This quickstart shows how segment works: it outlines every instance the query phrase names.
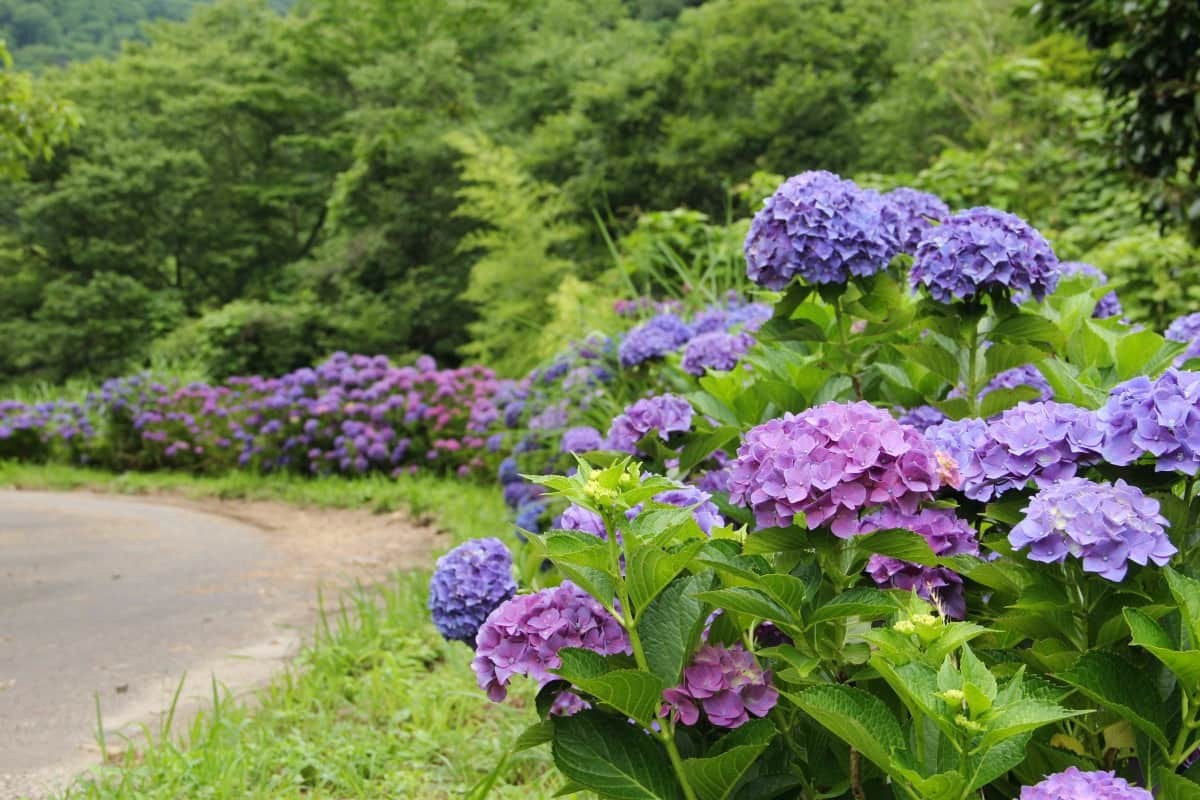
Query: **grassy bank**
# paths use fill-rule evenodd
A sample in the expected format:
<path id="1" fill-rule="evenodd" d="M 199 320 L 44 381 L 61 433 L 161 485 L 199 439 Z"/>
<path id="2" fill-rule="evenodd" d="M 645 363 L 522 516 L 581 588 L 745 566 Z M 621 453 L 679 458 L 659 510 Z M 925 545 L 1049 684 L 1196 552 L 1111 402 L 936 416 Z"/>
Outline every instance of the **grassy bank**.
<path id="1" fill-rule="evenodd" d="M 445 643 L 427 620 L 426 601 L 427 573 L 401 573 L 392 583 L 344 596 L 338 609 L 326 614 L 311 643 L 291 670 L 280 676 L 249 705 L 218 693 L 213 708 L 198 717 L 183 736 L 165 737 L 149 731 L 149 740 L 137 742 L 116 763 L 77 783 L 64 799 L 271 798 L 457 798 L 488 773 L 531 717 L 523 706 L 533 695 L 516 693 L 504 707 L 486 702 L 469 668 L 470 651 L 464 645 Z M 398 481 L 337 479 L 305 480 L 247 475 L 205 478 L 166 474 L 118 475 L 62 467 L 0 464 L 0 486 L 34 489 L 88 489 L 129 493 L 177 492 L 194 497 L 229 497 L 278 500 L 296 504 L 388 510 L 407 508 L 432 515 L 458 539 L 495 534 L 504 509 L 495 489 L 455 481 L 416 477 Z M 499 798 L 550 798 L 557 788 L 544 749 L 513 758 L 491 796 Z M 107 742 L 113 750 L 125 750 L 126 743 Z"/>

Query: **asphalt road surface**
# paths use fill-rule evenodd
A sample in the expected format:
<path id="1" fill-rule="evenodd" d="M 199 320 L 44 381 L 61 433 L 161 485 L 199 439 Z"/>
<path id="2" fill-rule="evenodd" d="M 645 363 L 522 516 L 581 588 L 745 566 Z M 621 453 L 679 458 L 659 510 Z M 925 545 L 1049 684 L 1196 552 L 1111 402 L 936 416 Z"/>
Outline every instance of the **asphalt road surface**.
<path id="1" fill-rule="evenodd" d="M 96 700 L 98 696 L 110 745 L 137 722 L 155 722 L 186 672 L 184 711 L 210 692 L 212 676 L 236 689 L 257 685 L 292 654 L 312 612 L 312 582 L 280 580 L 289 568 L 289 553 L 259 527 L 223 517 L 135 500 L 87 495 L 0 491 L 0 799 L 34 796 L 61 788 L 75 773 L 98 761 Z"/>

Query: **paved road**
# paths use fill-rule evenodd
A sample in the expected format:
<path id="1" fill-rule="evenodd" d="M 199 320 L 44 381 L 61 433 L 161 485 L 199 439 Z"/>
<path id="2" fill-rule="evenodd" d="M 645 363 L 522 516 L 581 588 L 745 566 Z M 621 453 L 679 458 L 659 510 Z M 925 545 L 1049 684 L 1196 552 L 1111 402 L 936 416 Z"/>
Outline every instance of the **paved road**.
<path id="1" fill-rule="evenodd" d="M 208 691 L 210 676 L 242 688 L 262 680 L 297 645 L 297 632 L 284 626 L 306 619 L 313 599 L 311 583 L 279 581 L 288 557 L 261 529 L 229 519 L 135 500 L 81 495 L 0 491 L 0 798 L 17 798 L 61 786 L 66 777 L 97 760 L 95 698 L 99 695 L 107 731 L 116 731 L 161 712 L 185 671 L 190 675 L 183 696 L 195 699 Z"/>

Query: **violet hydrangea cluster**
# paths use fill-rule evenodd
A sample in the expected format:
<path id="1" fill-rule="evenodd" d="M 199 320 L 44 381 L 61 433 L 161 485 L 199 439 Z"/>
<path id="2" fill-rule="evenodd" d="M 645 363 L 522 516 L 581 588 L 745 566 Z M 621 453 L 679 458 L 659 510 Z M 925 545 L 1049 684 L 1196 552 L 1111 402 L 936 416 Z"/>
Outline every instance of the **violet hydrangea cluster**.
<path id="1" fill-rule="evenodd" d="M 624 412 L 613 419 L 607 437 L 607 446 L 612 449 L 636 455 L 638 442 L 653 431 L 664 441 L 668 441 L 671 434 L 687 432 L 691 427 L 693 415 L 692 406 L 682 397 L 671 394 L 663 394 L 639 400 L 627 407 Z"/>
<path id="2" fill-rule="evenodd" d="M 934 300 L 944 303 L 960 300 L 973 300 L 984 294 L 1002 290 L 1018 296 L 1026 294 L 1040 301 L 1056 288 L 1058 281 L 1058 261 L 1050 246 L 1038 231 L 1016 216 L 993 208 L 977 207 L 953 215 L 943 224 L 930 228 L 915 250 L 910 277 L 915 288 L 924 286 Z"/>
<path id="3" fill-rule="evenodd" d="M 431 581 L 428 605 L 435 625 L 445 639 L 473 643 L 480 627 L 492 611 L 515 594 L 517 587 L 512 575 L 512 555 L 503 542 L 495 538 L 484 538 L 469 541 L 453 549 L 438 559 Z"/>
<path id="4" fill-rule="evenodd" d="M 945 421 L 946 417 L 942 411 L 931 405 L 921 405 L 900 411 L 898 421 L 902 424 L 911 426 L 922 432 L 933 426 Z"/>
<path id="5" fill-rule="evenodd" d="M 755 343 L 754 337 L 745 332 L 729 333 L 722 330 L 698 335 L 689 341 L 686 347 L 682 361 L 683 370 L 693 375 L 701 376 L 709 369 L 724 371 L 732 370 Z"/>
<path id="6" fill-rule="evenodd" d="M 556 678 L 550 671 L 561 666 L 560 650 L 565 647 L 582 648 L 604 655 L 632 654 L 627 634 L 614 617 L 586 592 L 567 580 L 559 586 L 530 594 L 514 596 L 493 611 L 480 628 L 476 640 L 476 653 L 471 665 L 478 683 L 492 701 L 500 703 L 507 695 L 507 688 L 513 676 L 528 676 L 541 686 Z"/>
<path id="7" fill-rule="evenodd" d="M 940 224 L 950 217 L 950 211 L 947 205 L 935 195 L 907 187 L 901 187 L 884 194 L 883 221 L 900 252 L 912 254 L 926 232 L 936 223 Z"/>
<path id="8" fill-rule="evenodd" d="M 847 283 L 851 278 L 873 275 L 886 267 L 897 250 L 897 244 L 883 218 L 885 202 L 877 193 L 861 189 L 854 182 L 825 171 L 810 171 L 788 178 L 767 201 L 752 221 L 744 246 L 748 278 L 769 289 L 780 290 L 797 278 L 811 284 Z"/>
<path id="9" fill-rule="evenodd" d="M 1170 368 L 1155 380 L 1142 376 L 1131 379 L 1113 388 L 1106 404 L 1096 413 L 1103 430 L 1103 454 L 1106 461 L 1125 467 L 1147 454 L 1154 458 L 1156 471 L 1178 471 L 1194 477 L 1200 467 L 1200 373 Z"/>
<path id="10" fill-rule="evenodd" d="M 921 565 L 895 558 L 874 554 L 868 560 L 866 571 L 878 586 L 916 592 L 920 597 L 937 605 L 945 617 L 962 620 L 966 615 L 966 608 L 963 581 L 959 575 L 946 567 Z M 912 531 L 922 536 L 936 555 L 942 556 L 962 554 L 979 555 L 979 545 L 975 532 L 970 525 L 949 509 L 929 508 L 910 515 L 886 508 L 863 518 L 860 529 L 862 533 L 898 528 Z"/>
<path id="11" fill-rule="evenodd" d="M 796 515 L 803 514 L 810 529 L 828 524 L 835 535 L 845 538 L 857 533 L 859 511 L 876 506 L 890 507 L 910 514 L 944 484 L 951 480 L 952 466 L 939 456 L 933 444 L 914 428 L 900 424 L 886 412 L 862 401 L 854 403 L 829 403 L 764 423 L 749 431 L 740 446 L 730 476 L 730 500 L 753 509 L 759 527 L 789 526 Z"/>
<path id="12" fill-rule="evenodd" d="M 1074 765 L 1061 772 L 1050 775 L 1036 785 L 1022 788 L 1019 800 L 1154 800 L 1151 792 L 1133 785 L 1109 771 L 1098 771 L 1082 772 Z"/>
<path id="13" fill-rule="evenodd" d="M 950 421 L 929 428 L 924 434 L 958 464 L 962 493 L 974 500 L 987 501 L 1010 491 L 1024 488 L 1032 479 L 1039 487 L 1075 475 L 1079 467 L 1100 461 L 1103 433 L 1094 412 L 1068 404 L 1045 401 L 1019 404 L 989 422 L 973 419 Z"/>
<path id="14" fill-rule="evenodd" d="M 589 426 L 577 426 L 566 429 L 562 436 L 560 448 L 562 453 L 582 453 L 602 449 L 604 445 L 604 437 L 598 430 Z"/>
<path id="15" fill-rule="evenodd" d="M 1045 401 L 1054 398 L 1053 390 L 1040 371 L 1031 363 L 1006 370 L 994 376 L 980 392 L 978 399 L 981 400 L 993 391 L 1014 389 L 1021 387 L 1029 387 L 1035 389 L 1038 393 L 1038 399 Z"/>
<path id="16" fill-rule="evenodd" d="M 765 717 L 776 704 L 779 694 L 772 684 L 770 671 L 762 669 L 753 656 L 740 645 L 727 646 L 707 644 L 700 648 L 684 671 L 680 685 L 664 691 L 663 716 L 673 712 L 680 723 L 691 727 L 699 722 L 702 711 L 712 725 L 723 728 L 737 728 L 749 721 L 750 717 Z"/>
<path id="17" fill-rule="evenodd" d="M 1081 560 L 1083 569 L 1115 582 L 1123 581 L 1130 563 L 1166 565 L 1177 551 L 1165 532 L 1168 522 L 1159 512 L 1159 502 L 1119 479 L 1114 484 L 1100 483 L 1076 477 L 1054 483 L 1040 490 L 1024 510 L 1025 518 L 1010 530 L 1009 541 L 1016 550 L 1028 548 L 1030 560 L 1047 563 L 1061 563 L 1069 555 Z"/>
<path id="18" fill-rule="evenodd" d="M 622 340 L 618 350 L 620 363 L 624 367 L 633 367 L 656 358 L 661 358 L 675 351 L 687 343 L 692 336 L 692 331 L 680 318 L 671 313 L 662 313 L 639 325 L 629 331 Z"/>

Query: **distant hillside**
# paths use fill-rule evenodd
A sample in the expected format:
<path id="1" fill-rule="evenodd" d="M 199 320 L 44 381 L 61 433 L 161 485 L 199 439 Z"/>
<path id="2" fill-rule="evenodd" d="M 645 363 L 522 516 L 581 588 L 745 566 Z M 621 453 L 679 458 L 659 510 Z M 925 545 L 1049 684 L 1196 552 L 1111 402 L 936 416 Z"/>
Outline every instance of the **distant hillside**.
<path id="1" fill-rule="evenodd" d="M 117 53 L 122 42 L 139 38 L 140 24 L 159 19 L 185 20 L 193 7 L 210 0 L 0 0 L 0 37 L 6 42 L 18 68 L 35 71 L 49 65 L 58 65 Z M 271 6 L 283 10 L 292 4 L 292 0 L 267 0 Z"/>

